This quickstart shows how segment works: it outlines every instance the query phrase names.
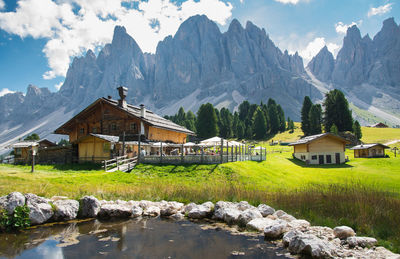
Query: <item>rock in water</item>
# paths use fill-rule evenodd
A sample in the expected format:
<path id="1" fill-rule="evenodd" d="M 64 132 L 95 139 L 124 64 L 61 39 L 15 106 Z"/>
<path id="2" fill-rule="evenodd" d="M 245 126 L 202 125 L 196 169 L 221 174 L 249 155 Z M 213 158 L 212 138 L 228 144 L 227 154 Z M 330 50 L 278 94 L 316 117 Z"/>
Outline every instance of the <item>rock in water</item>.
<path id="1" fill-rule="evenodd" d="M 355 236 L 355 233 L 353 229 L 347 226 L 338 226 L 333 229 L 333 230 L 335 237 L 339 238 L 340 239 L 345 239 L 349 237 Z"/>
<path id="2" fill-rule="evenodd" d="M 127 218 L 131 216 L 132 216 L 132 206 L 130 206 L 126 204 L 108 204 L 101 206 L 100 210 L 98 213 L 98 217 L 103 218 Z"/>
<path id="3" fill-rule="evenodd" d="M 96 217 L 101 207 L 100 202 L 93 196 L 84 196 L 80 201 L 81 211 L 80 216 L 84 218 L 89 218 Z"/>
<path id="4" fill-rule="evenodd" d="M 54 215 L 54 219 L 58 221 L 61 220 L 71 220 L 76 218 L 79 210 L 79 202 L 75 200 L 70 200 L 58 199 L 53 203 L 56 207 Z"/>
<path id="5" fill-rule="evenodd" d="M 29 216 L 32 225 L 41 224 L 47 221 L 53 216 L 54 212 L 52 206 L 49 204 L 47 199 L 38 196 L 33 194 L 27 193 L 29 194 L 25 194 L 26 204 L 29 208 L 30 209 Z"/>
<path id="6" fill-rule="evenodd" d="M 292 253 L 297 254 L 301 254 L 315 258 L 330 258 L 333 256 L 334 248 L 330 243 L 322 240 L 315 236 L 311 234 L 302 234 L 294 236 L 290 241 L 288 249 Z"/>
<path id="7" fill-rule="evenodd" d="M 132 211 L 132 217 L 137 217 L 142 216 L 143 212 L 143 209 L 139 206 L 133 206 Z"/>
<path id="8" fill-rule="evenodd" d="M 287 230 L 287 224 L 289 223 L 284 222 L 280 222 L 280 223 L 268 226 L 264 229 L 264 236 L 268 239 L 273 239 L 271 240 L 279 239 Z"/>

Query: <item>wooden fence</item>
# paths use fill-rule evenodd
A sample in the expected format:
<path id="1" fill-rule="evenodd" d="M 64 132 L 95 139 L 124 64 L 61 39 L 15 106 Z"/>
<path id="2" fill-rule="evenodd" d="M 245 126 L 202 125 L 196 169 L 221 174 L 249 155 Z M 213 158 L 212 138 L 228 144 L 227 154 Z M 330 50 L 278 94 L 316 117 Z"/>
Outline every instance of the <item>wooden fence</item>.
<path id="1" fill-rule="evenodd" d="M 239 154 L 217 155 L 219 154 L 213 155 L 188 155 L 166 156 L 140 156 L 140 163 L 149 164 L 209 164 L 217 164 L 230 162 L 243 161 L 262 161 L 266 160 L 266 155 L 267 154 L 263 153 L 258 155 L 244 154 Z"/>

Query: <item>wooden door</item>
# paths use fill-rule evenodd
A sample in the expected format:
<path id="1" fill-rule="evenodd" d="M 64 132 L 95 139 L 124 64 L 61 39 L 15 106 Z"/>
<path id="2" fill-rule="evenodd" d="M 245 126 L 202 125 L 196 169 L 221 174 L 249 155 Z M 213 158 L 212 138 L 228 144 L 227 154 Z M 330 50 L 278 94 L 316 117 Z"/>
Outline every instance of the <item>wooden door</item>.
<path id="1" fill-rule="evenodd" d="M 319 155 L 319 164 L 324 164 L 324 155 Z"/>
<path id="2" fill-rule="evenodd" d="M 340 164 L 340 153 L 337 153 L 335 154 L 336 164 Z"/>

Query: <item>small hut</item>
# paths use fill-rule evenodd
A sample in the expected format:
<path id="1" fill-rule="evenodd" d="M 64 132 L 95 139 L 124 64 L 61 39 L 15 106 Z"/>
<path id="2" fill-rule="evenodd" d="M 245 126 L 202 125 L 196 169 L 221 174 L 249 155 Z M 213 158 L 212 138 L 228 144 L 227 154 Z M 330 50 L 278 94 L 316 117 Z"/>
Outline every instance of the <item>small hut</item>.
<path id="1" fill-rule="evenodd" d="M 379 143 L 374 143 L 372 144 L 363 144 L 352 147 L 351 150 L 354 150 L 354 157 L 357 158 L 367 158 L 380 157 L 384 157 L 385 155 L 385 149 L 391 148 L 387 146 Z"/>
<path id="2" fill-rule="evenodd" d="M 23 142 L 19 142 L 12 145 L 10 146 L 13 148 L 14 154 L 14 163 L 21 163 L 25 164 L 26 163 L 30 163 L 30 162 L 32 158 L 32 150 L 37 148 L 39 146 L 38 142 L 34 141 L 21 141 Z"/>

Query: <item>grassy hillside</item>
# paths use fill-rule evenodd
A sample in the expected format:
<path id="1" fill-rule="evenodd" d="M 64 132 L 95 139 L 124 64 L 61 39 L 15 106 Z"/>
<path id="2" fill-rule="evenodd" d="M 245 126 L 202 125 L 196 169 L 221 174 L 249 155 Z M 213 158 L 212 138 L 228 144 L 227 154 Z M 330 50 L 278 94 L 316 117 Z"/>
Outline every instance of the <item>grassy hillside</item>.
<path id="1" fill-rule="evenodd" d="M 378 128 L 362 127 L 362 135 L 363 135 L 361 140 L 365 143 L 374 143 L 378 142 L 383 144 L 393 140 L 400 140 L 400 128 Z M 278 134 L 272 137 L 269 141 L 272 139 L 275 141 L 292 142 L 300 138 L 304 135 L 301 129 L 301 123 L 295 121 L 295 129 L 293 133 L 289 133 L 289 130 Z"/>

